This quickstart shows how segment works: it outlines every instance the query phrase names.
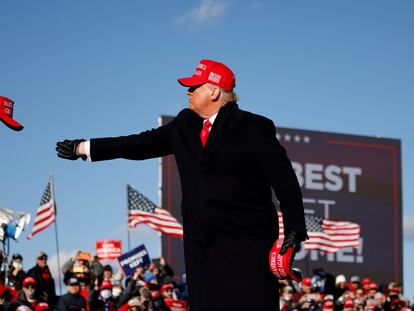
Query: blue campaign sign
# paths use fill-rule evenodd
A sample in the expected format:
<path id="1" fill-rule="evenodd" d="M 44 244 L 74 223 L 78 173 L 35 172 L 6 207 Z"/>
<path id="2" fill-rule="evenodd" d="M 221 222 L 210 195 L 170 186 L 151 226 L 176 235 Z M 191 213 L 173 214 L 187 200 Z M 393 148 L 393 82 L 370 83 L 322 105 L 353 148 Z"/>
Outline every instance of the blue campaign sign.
<path id="1" fill-rule="evenodd" d="M 127 277 L 133 275 L 137 267 L 144 267 L 150 263 L 150 258 L 146 249 L 144 245 L 140 245 L 132 250 L 119 256 L 118 259 L 119 263 Z"/>

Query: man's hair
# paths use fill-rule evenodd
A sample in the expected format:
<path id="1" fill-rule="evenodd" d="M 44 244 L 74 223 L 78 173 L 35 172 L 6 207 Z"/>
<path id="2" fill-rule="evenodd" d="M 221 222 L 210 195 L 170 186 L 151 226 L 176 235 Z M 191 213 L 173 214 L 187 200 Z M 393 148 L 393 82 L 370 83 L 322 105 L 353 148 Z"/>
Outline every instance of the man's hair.
<path id="1" fill-rule="evenodd" d="M 238 98 L 236 93 L 235 92 L 226 90 L 218 86 L 209 83 L 205 83 L 212 89 L 213 88 L 219 88 L 220 90 L 220 99 L 224 102 L 224 106 L 225 105 L 232 102 L 235 103 L 237 103 Z"/>

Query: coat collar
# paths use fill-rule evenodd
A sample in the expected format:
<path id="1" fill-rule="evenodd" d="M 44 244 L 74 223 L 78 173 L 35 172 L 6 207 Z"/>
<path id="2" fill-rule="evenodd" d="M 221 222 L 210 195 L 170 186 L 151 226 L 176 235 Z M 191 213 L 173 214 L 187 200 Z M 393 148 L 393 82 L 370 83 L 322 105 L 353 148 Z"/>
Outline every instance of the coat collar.
<path id="1" fill-rule="evenodd" d="M 201 162 L 205 162 L 221 145 L 226 140 L 233 135 L 233 132 L 242 116 L 237 104 L 235 103 L 229 103 L 222 107 L 221 107 L 211 129 L 206 145 L 203 147 L 199 136 L 203 125 L 203 119 L 196 114 L 192 112 L 191 116 L 187 121 L 184 127 L 185 134 L 189 143 L 188 147 Z"/>
<path id="2" fill-rule="evenodd" d="M 207 141 L 205 146 L 202 150 L 203 155 L 205 161 L 220 147 L 222 143 L 232 136 L 235 129 L 238 123 L 241 118 L 241 114 L 236 103 L 228 103 L 220 109 L 216 119 L 212 127 Z"/>

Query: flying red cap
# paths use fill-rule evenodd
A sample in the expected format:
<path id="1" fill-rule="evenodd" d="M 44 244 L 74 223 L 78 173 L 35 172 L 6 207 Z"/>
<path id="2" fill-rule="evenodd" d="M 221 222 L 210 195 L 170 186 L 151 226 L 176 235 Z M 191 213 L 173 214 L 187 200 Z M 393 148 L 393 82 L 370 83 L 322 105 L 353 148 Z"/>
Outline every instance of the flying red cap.
<path id="1" fill-rule="evenodd" d="M 191 77 L 181 78 L 177 80 L 181 85 L 189 87 L 201 85 L 206 83 L 210 83 L 218 86 L 228 91 L 232 91 L 236 84 L 235 80 L 235 76 L 231 69 L 222 63 L 211 60 L 201 60 L 197 66 L 194 73 Z"/>
<path id="2" fill-rule="evenodd" d="M 23 125 L 13 119 L 13 111 L 14 101 L 6 97 L 0 96 L 0 120 L 7 126 L 13 130 L 18 131 L 22 130 L 23 129 Z"/>
<path id="3" fill-rule="evenodd" d="M 293 247 L 289 247 L 285 254 L 280 255 L 280 251 L 283 243 L 283 239 L 279 238 L 274 244 L 269 254 L 269 263 L 271 272 L 279 279 L 289 279 L 289 278 L 298 282 L 302 281 L 302 274 L 298 271 L 291 268 L 291 265 L 293 261 L 294 257 Z"/>

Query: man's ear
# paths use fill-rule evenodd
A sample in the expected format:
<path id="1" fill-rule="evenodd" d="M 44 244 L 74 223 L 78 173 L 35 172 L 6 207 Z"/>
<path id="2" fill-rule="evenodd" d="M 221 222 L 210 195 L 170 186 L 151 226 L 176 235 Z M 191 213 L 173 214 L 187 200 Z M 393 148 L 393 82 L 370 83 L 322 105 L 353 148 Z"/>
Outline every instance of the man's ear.
<path id="1" fill-rule="evenodd" d="M 211 99 L 212 101 L 216 101 L 220 98 L 221 92 L 220 88 L 216 87 L 212 90 L 210 97 L 211 95 Z"/>

